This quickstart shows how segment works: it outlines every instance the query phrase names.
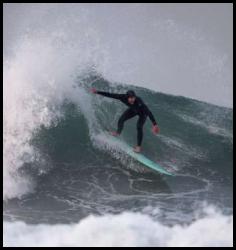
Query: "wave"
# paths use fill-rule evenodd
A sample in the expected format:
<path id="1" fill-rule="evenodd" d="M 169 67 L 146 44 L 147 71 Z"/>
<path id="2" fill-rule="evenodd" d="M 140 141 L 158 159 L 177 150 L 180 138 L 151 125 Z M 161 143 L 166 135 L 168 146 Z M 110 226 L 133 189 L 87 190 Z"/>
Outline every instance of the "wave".
<path id="1" fill-rule="evenodd" d="M 59 222 L 70 223 L 80 220 L 92 213 L 100 215 L 107 213 L 124 213 L 127 209 L 136 212 L 147 206 L 158 206 L 165 211 L 163 218 L 168 217 L 168 221 L 178 223 L 184 222 L 188 223 L 192 222 L 192 215 L 198 206 L 196 203 L 206 201 L 220 207 L 224 214 L 231 214 L 233 205 L 232 194 L 233 181 L 232 176 L 232 110 L 181 97 L 158 93 L 143 88 L 115 83 L 111 83 L 95 72 L 90 71 L 76 79 L 73 83 L 73 92 L 51 109 L 48 123 L 36 122 L 30 131 L 25 127 L 29 137 L 27 141 L 19 134 L 17 143 L 30 147 L 31 152 L 24 151 L 24 146 L 16 155 L 8 154 L 4 155 L 11 164 L 17 164 L 18 168 L 8 169 L 9 165 L 4 165 L 6 173 L 4 181 L 4 220 L 13 221 L 19 218 L 27 223 Z M 148 120 L 144 127 L 145 132 L 143 146 L 144 154 L 160 164 L 167 169 L 175 173 L 176 178 L 165 178 L 148 170 L 117 149 L 106 137 L 104 130 L 108 128 L 116 128 L 118 117 L 125 108 L 122 104 L 111 99 L 89 94 L 87 88 L 94 87 L 113 92 L 124 92 L 131 87 L 140 95 L 153 112 L 161 129 L 159 136 L 154 136 L 151 132 L 151 124 Z M 132 146 L 136 141 L 136 119 L 126 123 L 121 139 Z M 184 116 L 201 119 L 201 123 L 208 124 L 210 120 L 215 121 L 214 125 L 228 133 L 213 133 L 200 124 L 181 118 L 180 113 Z M 180 200 L 183 209 L 177 209 Z M 30 120 L 24 119 L 20 127 Z M 10 150 L 14 141 L 8 144 Z M 31 157 L 24 158 L 27 152 Z M 23 186 L 26 180 L 29 186 Z M 19 179 L 16 183 L 15 175 Z"/>
<path id="2" fill-rule="evenodd" d="M 94 148 L 97 155 L 101 154 L 101 149 L 112 156 L 115 156 L 114 150 L 102 146 L 100 138 L 104 137 L 104 129 L 116 129 L 118 117 L 126 108 L 110 99 L 98 96 L 92 96 L 86 91 L 90 86 L 112 92 L 124 92 L 131 88 L 144 99 L 156 117 L 161 130 L 160 136 L 152 137 L 149 120 L 145 125 L 145 136 L 143 144 L 144 153 L 152 159 L 164 164 L 170 171 L 174 166 L 175 172 L 193 174 L 189 166 L 200 165 L 206 165 L 207 171 L 213 171 L 210 165 L 214 165 L 214 170 L 231 172 L 232 159 L 232 110 L 192 100 L 187 98 L 158 93 L 142 88 L 109 82 L 93 70 L 82 73 L 68 83 L 66 79 L 60 78 L 60 87 L 55 91 L 56 84 L 51 85 L 44 79 L 35 79 L 35 89 L 24 85 L 21 74 L 11 72 L 12 68 L 7 68 L 5 73 L 6 81 L 12 82 L 4 88 L 4 96 L 9 96 L 4 101 L 4 199 L 19 197 L 28 192 L 33 191 L 34 183 L 29 172 L 23 172 L 24 167 L 29 165 L 32 171 L 36 171 L 38 175 L 42 174 L 59 163 L 75 163 L 79 164 L 80 160 L 88 165 L 91 161 L 90 156 L 86 151 Z M 127 123 L 122 136 L 124 141 L 132 145 L 136 141 L 135 119 Z M 125 165 L 129 165 L 123 153 L 119 158 Z M 69 152 L 79 152 L 83 157 L 78 161 L 77 153 L 66 156 Z M 22 91 L 13 91 L 21 84 Z M 217 127 L 217 131 L 212 133 L 211 126 Z M 221 165 L 222 160 L 227 167 L 222 170 Z M 26 84 L 32 84 L 31 80 Z"/>
<path id="3" fill-rule="evenodd" d="M 4 222 L 3 227 L 3 246 L 6 247 L 94 247 L 233 247 L 233 220 L 232 216 L 227 216 L 223 215 L 213 207 L 209 206 L 205 210 L 205 215 L 201 217 L 197 216 L 195 220 L 190 224 L 182 225 L 171 225 L 173 226 L 164 225 L 151 217 L 143 213 L 139 213 L 125 212 L 118 215 L 111 215 L 97 216 L 91 215 L 77 223 L 66 225 L 61 224 L 53 225 L 42 224 L 36 225 L 30 225 L 23 222 Z"/>
<path id="4" fill-rule="evenodd" d="M 73 66 L 82 64 L 79 62 L 64 68 L 64 63 L 60 63 L 60 58 L 56 58 L 58 62 L 47 70 L 46 65 L 55 59 L 57 48 L 52 46 L 51 41 L 37 42 L 26 39 L 23 48 L 19 48 L 18 53 L 14 60 L 4 65 L 4 180 L 3 184 L 4 208 L 4 220 L 14 221 L 19 219 L 29 223 L 59 222 L 70 223 L 81 220 L 91 214 L 122 213 L 128 210 L 136 212 L 149 205 L 158 206 L 164 210 L 169 222 L 179 223 L 184 221 L 189 224 L 192 220 L 192 214 L 196 209 L 194 200 L 202 201 L 206 200 L 221 207 L 223 212 L 232 214 L 232 110 L 183 97 L 170 95 L 131 85 L 108 81 L 89 63 L 78 69 Z M 151 132 L 151 124 L 148 120 L 144 129 L 145 133 L 143 144 L 144 154 L 176 174 L 176 178 L 166 179 L 152 173 L 113 148 L 109 140 L 103 144 L 100 139 L 105 136 L 104 129 L 115 129 L 120 115 L 125 109 L 123 105 L 107 98 L 89 94 L 88 89 L 92 87 L 106 91 L 123 93 L 132 88 L 147 104 L 154 114 L 161 130 L 160 136 L 153 136 Z M 136 142 L 136 119 L 126 123 L 122 136 L 122 140 L 133 146 Z M 66 49 L 64 53 L 73 58 L 74 51 Z M 217 127 L 217 132 L 213 133 L 208 129 L 212 126 Z M 37 52 L 45 47 L 49 49 L 39 55 Z M 20 53 L 27 51 L 29 60 Z M 178 209 L 179 200 L 182 204 L 182 209 Z M 6 222 L 10 227 L 15 222 Z"/>

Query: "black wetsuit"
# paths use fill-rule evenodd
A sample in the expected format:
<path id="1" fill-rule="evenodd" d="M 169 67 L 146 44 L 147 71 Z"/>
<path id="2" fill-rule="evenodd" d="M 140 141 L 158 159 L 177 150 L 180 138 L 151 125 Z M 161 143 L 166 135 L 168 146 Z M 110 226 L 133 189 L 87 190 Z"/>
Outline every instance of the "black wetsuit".
<path id="1" fill-rule="evenodd" d="M 99 91 L 97 91 L 97 94 L 116 99 L 118 99 L 129 107 L 121 116 L 118 121 L 118 126 L 117 133 L 121 134 L 124 124 L 124 122 L 129 119 L 137 115 L 139 116 L 139 118 L 137 122 L 137 146 L 141 146 L 142 141 L 143 137 L 143 126 L 146 120 L 147 116 L 148 116 L 151 121 L 156 126 L 156 122 L 154 117 L 152 113 L 144 103 L 141 98 L 136 96 L 136 98 L 134 104 L 132 104 L 128 103 L 128 98 L 126 94 L 116 94 Z"/>

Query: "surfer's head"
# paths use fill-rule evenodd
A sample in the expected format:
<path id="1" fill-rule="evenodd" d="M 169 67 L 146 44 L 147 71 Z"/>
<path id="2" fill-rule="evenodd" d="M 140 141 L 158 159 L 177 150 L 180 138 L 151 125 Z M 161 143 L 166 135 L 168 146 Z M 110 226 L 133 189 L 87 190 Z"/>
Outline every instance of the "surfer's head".
<path id="1" fill-rule="evenodd" d="M 136 95 L 134 91 L 130 90 L 126 92 L 126 96 L 127 94 L 128 101 L 130 104 L 134 104 L 136 97 Z"/>

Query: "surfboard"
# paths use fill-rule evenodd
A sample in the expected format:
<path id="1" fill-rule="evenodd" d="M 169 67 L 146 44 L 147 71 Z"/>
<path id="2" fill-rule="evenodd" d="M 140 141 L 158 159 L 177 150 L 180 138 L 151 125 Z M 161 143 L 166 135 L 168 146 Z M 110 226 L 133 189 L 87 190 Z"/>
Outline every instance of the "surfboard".
<path id="1" fill-rule="evenodd" d="M 171 173 L 155 162 L 149 159 L 141 153 L 138 153 L 134 152 L 132 147 L 130 146 L 125 142 L 120 139 L 109 134 L 108 133 L 109 140 L 113 141 L 114 142 L 118 142 L 117 146 L 119 146 L 119 149 L 123 151 L 146 167 L 147 167 L 162 174 L 173 176 L 175 175 L 172 173 Z"/>

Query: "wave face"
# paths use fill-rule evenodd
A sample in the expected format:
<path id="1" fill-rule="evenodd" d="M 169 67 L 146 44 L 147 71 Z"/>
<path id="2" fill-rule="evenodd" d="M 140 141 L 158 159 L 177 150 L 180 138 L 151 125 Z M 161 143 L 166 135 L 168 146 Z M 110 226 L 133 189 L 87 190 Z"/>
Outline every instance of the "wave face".
<path id="1" fill-rule="evenodd" d="M 153 50 L 147 50 L 149 43 L 137 44 L 131 50 L 134 40 L 129 35 L 134 28 L 137 38 L 144 37 L 135 24 L 131 27 L 127 26 L 126 36 L 121 40 L 107 35 L 111 29 L 99 30 L 107 20 L 101 19 L 106 8 L 95 6 L 91 9 L 86 5 L 74 5 L 75 11 L 71 11 L 71 5 L 39 5 L 37 9 L 32 5 L 4 5 L 4 34 L 3 137 L 3 189 L 4 207 L 3 211 L 5 230 L 4 242 L 8 245 L 29 243 L 29 231 L 34 230 L 34 238 L 52 231 L 65 236 L 65 229 L 71 228 L 76 234 L 99 223 L 98 230 L 109 230 L 117 220 L 128 220 L 127 225 L 134 237 L 130 245 L 154 245 L 159 243 L 149 236 L 139 244 L 136 240 L 140 234 L 140 228 L 135 229 L 139 221 L 147 220 L 147 224 L 154 230 L 163 230 L 174 237 L 175 233 L 184 232 L 186 223 L 189 234 L 196 230 L 201 230 L 203 224 L 208 221 L 209 216 L 201 212 L 204 204 L 211 204 L 222 212 L 215 212 L 210 225 L 220 232 L 221 226 L 230 234 L 232 225 L 233 141 L 233 109 L 215 105 L 190 98 L 199 98 L 200 92 L 194 95 L 194 85 L 185 92 L 177 91 L 191 74 L 195 75 L 194 81 L 208 85 L 210 78 L 217 86 L 223 78 L 227 82 L 225 86 L 230 82 L 230 69 L 227 65 L 227 58 L 210 49 L 205 41 L 194 36 L 187 27 L 181 27 L 174 22 L 163 19 L 156 20 L 155 25 L 150 27 L 150 33 L 155 26 L 157 37 L 163 38 L 158 45 L 165 45 L 165 38 L 172 34 L 170 41 L 176 40 L 175 46 L 170 42 L 168 46 L 167 61 L 163 60 L 163 69 L 159 71 L 160 80 L 166 83 L 174 80 L 163 76 L 170 75 L 176 76 L 177 68 L 170 67 L 171 74 L 165 70 L 170 58 L 171 51 L 183 42 L 192 53 L 188 62 L 185 66 L 189 73 L 186 79 L 179 76 L 175 79 L 179 88 L 156 86 L 153 66 L 149 72 L 152 77 L 148 78 L 146 54 L 155 62 Z M 160 127 L 160 135 L 154 136 L 151 132 L 151 122 L 147 121 L 144 128 L 143 152 L 147 156 L 175 174 L 175 177 L 162 176 L 145 168 L 114 147 L 104 133 L 106 129 L 115 129 L 120 115 L 126 108 L 122 103 L 87 92 L 92 87 L 106 91 L 123 93 L 131 88 L 142 98 L 152 111 Z M 126 123 L 121 139 L 130 145 L 136 144 L 136 117 Z M 218 92 L 210 95 L 209 102 L 230 106 L 226 98 L 228 87 L 224 87 L 223 103 L 214 101 L 220 100 Z M 43 236 L 42 245 L 61 245 L 60 239 L 50 242 Z M 20 23 L 10 30 L 11 24 L 9 17 L 13 14 Z M 175 244 L 165 234 L 158 239 L 168 245 Z M 73 237 L 64 244 L 87 245 L 88 241 L 76 242 Z M 219 59 L 217 64 L 204 64 L 213 54 Z M 109 220 L 110 216 L 112 220 L 107 229 L 99 228 L 103 221 Z M 131 13 L 142 12 L 138 4 L 130 9 Z M 98 27 L 90 20 L 92 14 L 96 14 Z M 117 245 L 112 231 L 109 245 Z M 228 245 L 229 240 L 223 241 L 224 233 L 218 245 Z M 197 71 L 188 70 L 193 62 Z M 13 235 L 18 235 L 16 243 L 11 242 Z M 198 61 L 193 61 L 196 52 L 200 56 Z M 210 245 L 206 240 L 198 245 Z M 116 18 L 125 10 L 120 8 Z M 102 237 L 101 245 L 105 243 Z M 160 48 L 157 52 L 165 51 Z M 182 95 L 175 96 L 167 93 Z M 144 29 L 149 22 L 145 22 Z M 196 218 L 196 211 L 200 211 Z"/>
<path id="2" fill-rule="evenodd" d="M 5 148 L 6 162 L 18 164 L 18 169 L 6 168 L 13 165 L 5 164 L 4 192 L 7 200 L 6 210 L 11 211 L 11 216 L 5 215 L 10 218 L 15 212 L 21 214 L 26 221 L 31 222 L 37 221 L 42 222 L 46 220 L 70 222 L 94 212 L 100 214 L 106 212 L 121 212 L 128 208 L 138 211 L 148 205 L 162 207 L 173 221 L 178 220 L 181 212 L 187 221 L 186 210 L 194 211 L 198 203 L 206 201 L 228 209 L 232 209 L 232 110 L 181 97 L 172 96 L 153 92 L 144 88 L 111 83 L 90 72 L 89 76 L 74 83 L 73 90 L 79 95 L 73 100 L 66 99 L 58 106 L 48 110 L 47 114 L 53 114 L 48 122 L 55 116 L 54 121 L 48 124 L 42 123 L 33 130 L 27 126 L 27 137 L 30 131 L 32 136 L 26 141 L 24 135 L 19 135 L 18 143 L 23 145 L 20 151 L 15 154 L 11 154 L 7 151 L 15 148 L 15 141 L 9 141 Z M 147 121 L 144 129 L 145 133 L 143 144 L 144 154 L 176 174 L 174 178 L 163 177 L 147 170 L 121 152 L 118 152 L 106 137 L 104 132 L 107 128 L 115 129 L 119 117 L 126 108 L 122 103 L 97 95 L 93 96 L 86 91 L 86 87 L 94 87 L 113 92 L 123 92 L 131 88 L 145 101 L 155 115 L 161 130 L 160 135 L 154 136 L 151 132 L 151 123 Z M 132 145 L 136 144 L 136 117 L 126 123 L 121 139 Z M 40 217 L 34 215 L 35 209 L 40 213 Z M 182 209 L 177 213 L 180 200 Z M 27 181 L 31 185 L 25 186 L 21 185 Z M 58 209 L 58 217 L 53 213 Z M 9 199 L 17 196 L 19 199 Z M 40 118 L 37 112 L 37 119 Z"/>

